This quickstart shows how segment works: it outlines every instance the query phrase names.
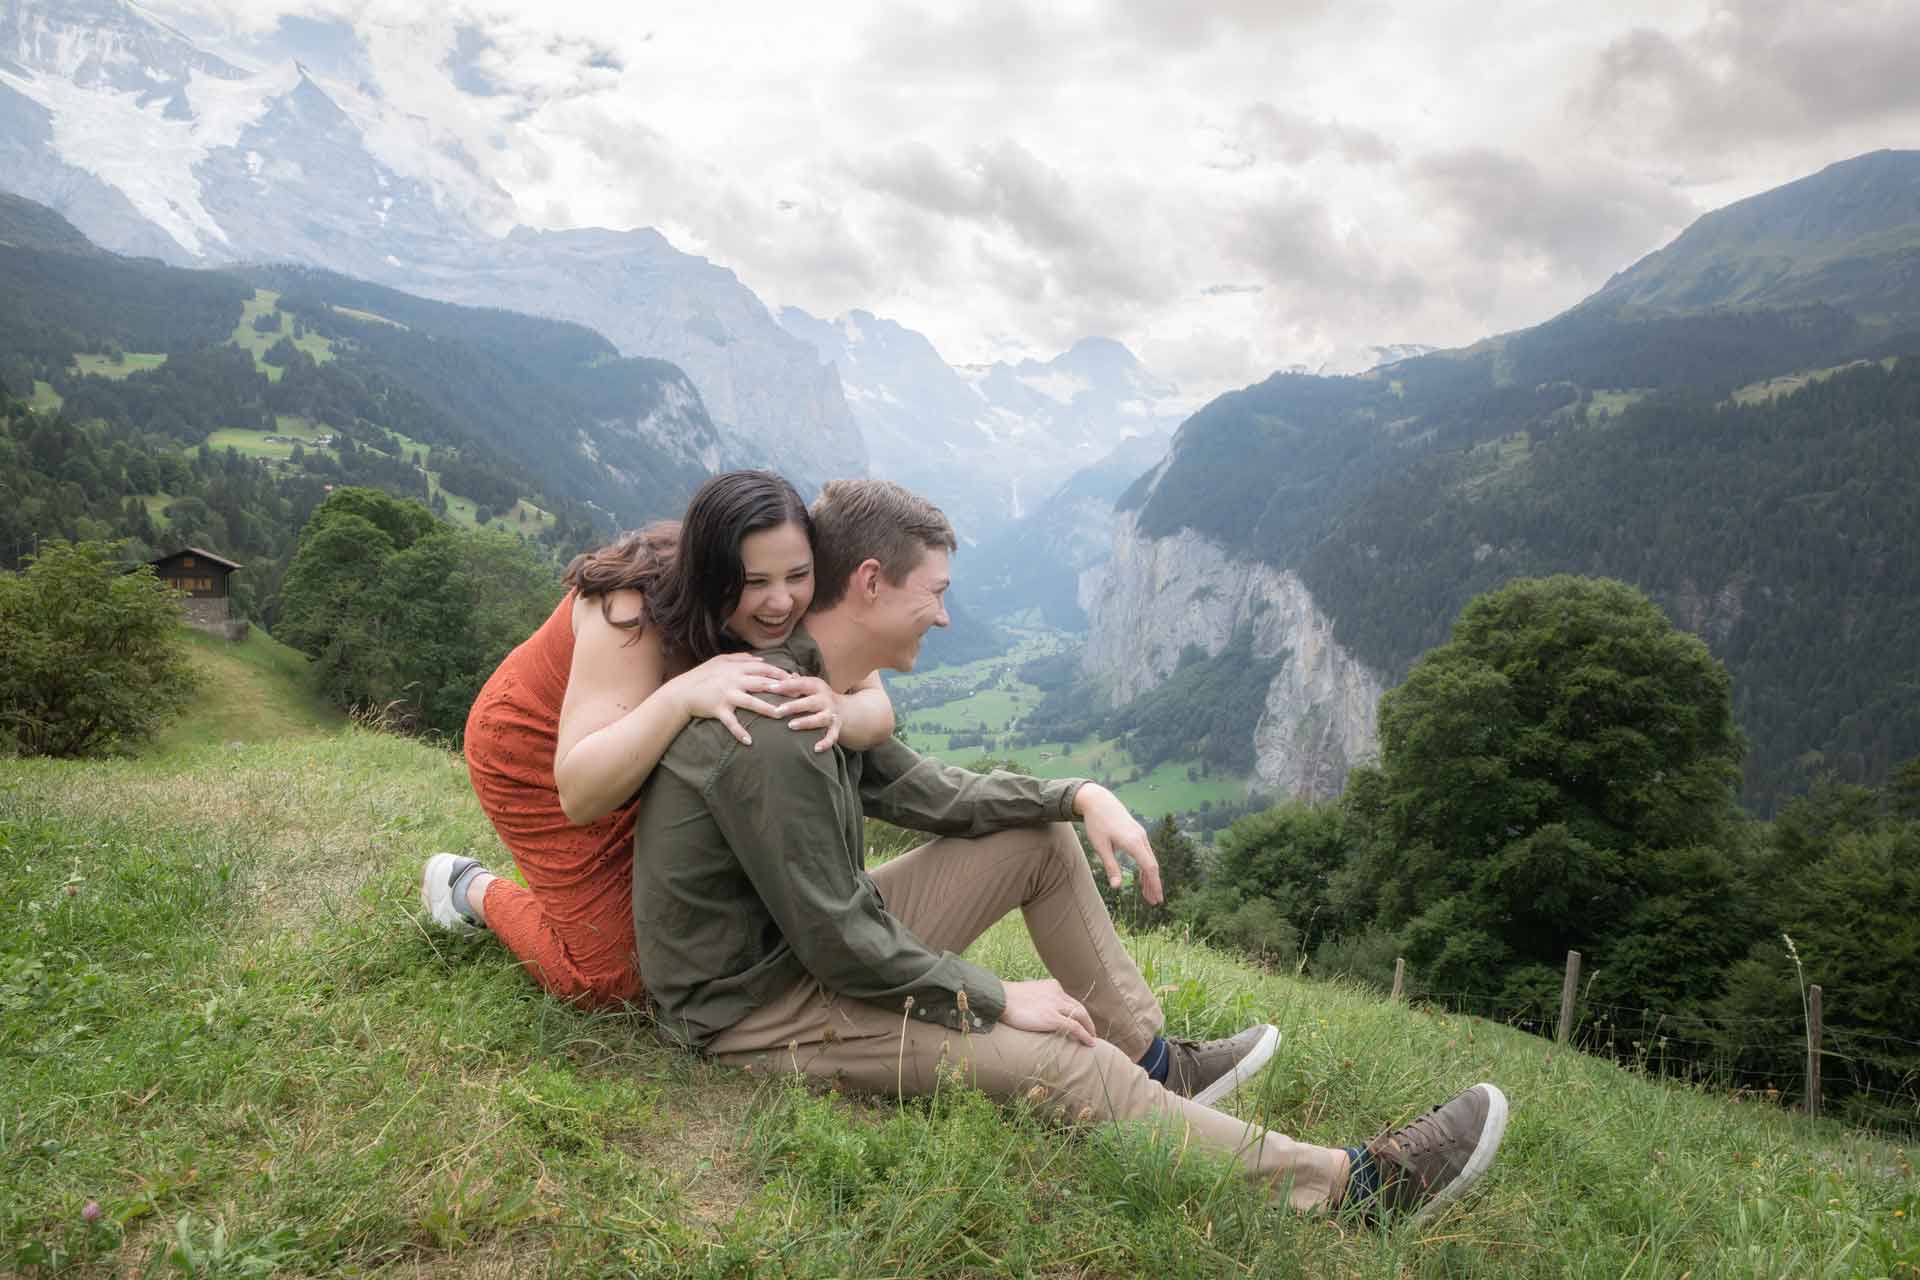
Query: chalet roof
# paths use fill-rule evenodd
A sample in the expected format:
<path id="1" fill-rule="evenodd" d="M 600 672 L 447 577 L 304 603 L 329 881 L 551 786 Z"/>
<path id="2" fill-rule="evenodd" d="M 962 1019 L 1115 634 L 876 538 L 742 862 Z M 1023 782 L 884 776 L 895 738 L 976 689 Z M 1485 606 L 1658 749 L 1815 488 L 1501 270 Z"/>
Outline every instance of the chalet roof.
<path id="1" fill-rule="evenodd" d="M 179 551 L 151 559 L 146 563 L 157 566 L 182 555 L 195 555 L 222 566 L 231 571 L 240 569 L 244 566 L 201 548 L 189 546 Z"/>

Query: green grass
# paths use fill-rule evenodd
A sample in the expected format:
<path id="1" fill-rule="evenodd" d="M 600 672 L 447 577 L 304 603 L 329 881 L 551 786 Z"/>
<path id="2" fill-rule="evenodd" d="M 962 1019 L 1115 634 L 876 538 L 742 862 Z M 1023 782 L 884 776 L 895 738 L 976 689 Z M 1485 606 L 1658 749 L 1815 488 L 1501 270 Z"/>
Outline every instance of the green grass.
<path id="1" fill-rule="evenodd" d="M 953 732 L 963 730 L 1006 731 L 1015 719 L 1032 710 L 1040 702 L 1041 692 L 1031 686 L 1016 682 L 1011 687 L 979 690 L 965 697 L 907 713 L 904 718 L 915 725 L 925 726 L 925 731 Z"/>
<path id="2" fill-rule="evenodd" d="M 1870 363 L 1865 360 L 1855 360 L 1844 365 L 1779 376 L 1749 384 L 1735 390 L 1730 397 L 1736 403 L 1747 405 L 1768 401 L 1799 390 L 1810 384 L 1827 380 L 1835 375 Z M 1885 368 L 1891 368 L 1896 358 L 1890 357 L 1878 362 Z"/>
<path id="3" fill-rule="evenodd" d="M 1212 1036 L 1263 1018 L 1282 1028 L 1279 1054 L 1231 1109 L 1268 1127 L 1325 1145 L 1363 1140 L 1478 1078 L 1499 1081 L 1515 1105 L 1506 1147 L 1481 1189 L 1427 1227 L 1332 1224 L 1272 1208 L 1200 1154 L 1120 1128 L 1063 1131 L 955 1085 L 928 1103 L 857 1099 L 715 1067 L 665 1044 L 635 1015 L 586 1014 L 543 997 L 490 938 L 449 939 L 418 920 L 417 867 L 430 851 L 462 849 L 505 864 L 456 755 L 431 745 L 330 725 L 303 699 L 300 658 L 260 636 L 239 647 L 195 639 L 195 663 L 220 670 L 235 707 L 203 695 L 181 736 L 134 760 L 0 763 L 0 1087 L 0 1274 L 45 1275 L 1132 1276 L 1907 1277 L 1920 1267 L 1920 1183 L 1901 1148 L 1764 1104 L 1650 1078 L 1475 1018 L 1392 1004 L 1357 988 L 1255 971 L 1187 936 L 1157 932 L 1128 939 L 1176 1034 Z M 1016 917 L 991 929 L 968 954 L 1012 979 L 1042 974 Z"/>
<path id="4" fill-rule="evenodd" d="M 1617 416 L 1633 405 L 1646 397 L 1648 392 L 1641 390 L 1595 390 L 1592 395 L 1589 411 L 1591 416 Z"/>
<path id="5" fill-rule="evenodd" d="M 460 1274 L 645 1275 L 1720 1276 L 1908 1275 L 1920 1258 L 1920 1188 L 1902 1151 L 1829 1124 L 1640 1076 L 1480 1020 L 1397 1006 L 1351 988 L 1255 972 L 1188 938 L 1159 933 L 1130 940 L 1176 1034 L 1213 1035 L 1265 1017 L 1284 1033 L 1276 1061 L 1234 1111 L 1321 1144 L 1364 1139 L 1477 1078 L 1500 1081 L 1516 1107 L 1506 1148 L 1483 1190 L 1427 1228 L 1335 1226 L 1267 1207 L 1206 1159 L 1125 1131 L 1062 1132 L 955 1087 L 929 1105 L 852 1100 L 716 1068 L 665 1045 L 635 1016 L 583 1014 L 540 996 L 494 942 L 428 933 L 417 919 L 416 868 L 436 848 L 500 855 L 452 753 L 350 729 L 245 747 L 183 746 L 130 762 L 0 762 L 0 1058 L 0 1268 L 23 1274 Z M 1016 919 L 976 943 L 970 955 L 1017 979 L 1041 972 Z"/>
<path id="6" fill-rule="evenodd" d="M 279 293 L 268 290 L 256 290 L 252 298 L 244 304 L 242 318 L 229 339 L 232 344 L 252 354 L 256 367 L 272 381 L 278 381 L 283 375 L 283 369 L 264 361 L 264 354 L 283 337 L 291 337 L 293 332 L 292 316 L 278 312 Z M 336 358 L 332 341 L 309 331 L 302 337 L 295 340 L 295 346 L 322 363 Z M 254 329 L 255 319 L 262 314 L 279 314 L 280 328 L 265 334 Z"/>
<path id="7" fill-rule="evenodd" d="M 1192 781 L 1186 775 L 1192 761 L 1165 762 L 1135 780 L 1122 782 L 1138 765 L 1119 740 L 1088 736 L 1062 753 L 1058 742 L 1015 748 L 995 744 L 951 749 L 946 745 L 948 733 L 984 729 L 991 734 L 1005 732 L 1012 718 L 1029 712 L 1039 699 L 1038 691 L 1016 683 L 1012 689 L 985 689 L 961 699 L 902 714 L 908 740 L 925 752 L 960 764 L 988 756 L 1016 761 L 1040 778 L 1090 777 L 1114 779 L 1114 792 L 1135 812 L 1156 818 L 1164 814 L 1196 812 L 1203 805 L 1237 804 L 1246 798 L 1247 776 L 1218 772 Z"/>
<path id="8" fill-rule="evenodd" d="M 347 317 L 376 323 L 405 331 L 409 326 L 372 312 L 343 306 L 336 304 L 330 304 L 330 310 Z"/>
<path id="9" fill-rule="evenodd" d="M 1484 468 L 1458 487 L 1463 496 L 1476 497 L 1499 485 L 1502 481 L 1513 479 L 1531 456 L 1531 436 L 1523 431 L 1475 445 L 1468 454 Z"/>
<path id="10" fill-rule="evenodd" d="M 1248 779 L 1243 776 L 1214 774 L 1194 780 L 1187 778 L 1188 762 L 1164 762 L 1142 778 L 1117 788 L 1117 793 L 1137 813 L 1154 816 L 1195 811 L 1204 803 L 1219 805 L 1238 803 L 1246 798 Z"/>
<path id="11" fill-rule="evenodd" d="M 487 527 L 523 533 L 531 537 L 556 522 L 557 518 L 553 513 L 523 499 L 505 512 L 496 514 Z M 439 471 L 428 470 L 429 496 L 435 493 L 443 495 L 447 505 L 447 516 L 452 523 L 467 528 L 478 528 L 477 504 L 472 500 L 441 487 Z M 409 457 L 416 451 L 424 458 L 428 455 L 430 446 L 397 432 L 391 432 L 402 449 L 402 456 Z M 521 511 L 528 513 L 523 524 L 518 518 Z"/>
<path id="12" fill-rule="evenodd" d="M 33 385 L 33 392 L 30 403 L 34 410 L 42 412 L 58 412 L 64 404 L 64 397 L 48 382 L 36 380 Z"/>
<path id="13" fill-rule="evenodd" d="M 194 628 L 183 628 L 189 644 L 189 658 L 202 684 L 192 704 L 155 739 L 155 751 L 166 752 L 205 745 L 261 744 L 337 733 L 346 719 L 313 691 L 307 656 L 271 638 L 264 630 L 252 626 L 244 639 L 236 643 Z"/>
<path id="14" fill-rule="evenodd" d="M 269 437 L 294 435 L 301 438 L 303 452 L 331 453 L 332 449 L 311 443 L 317 433 L 306 419 L 282 416 L 278 420 L 280 426 L 273 432 L 248 429 L 222 429 L 211 432 L 206 442 L 211 449 L 221 452 L 230 446 L 244 457 L 283 460 L 290 458 L 294 447 L 291 441 L 283 439 L 276 440 Z M 299 426 L 289 429 L 288 424 L 305 424 L 303 428 Z"/>
<path id="15" fill-rule="evenodd" d="M 88 353 L 75 354 L 73 368 L 77 375 L 93 375 L 113 379 L 122 379 L 133 373 L 153 370 L 164 364 L 168 357 L 163 353 L 142 353 L 126 352 L 118 364 L 106 356 Z"/>

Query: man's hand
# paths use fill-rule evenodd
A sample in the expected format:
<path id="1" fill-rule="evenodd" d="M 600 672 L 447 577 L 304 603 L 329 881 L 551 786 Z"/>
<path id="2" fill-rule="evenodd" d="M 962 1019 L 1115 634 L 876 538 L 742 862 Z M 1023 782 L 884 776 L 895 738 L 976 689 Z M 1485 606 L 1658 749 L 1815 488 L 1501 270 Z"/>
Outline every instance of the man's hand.
<path id="1" fill-rule="evenodd" d="M 999 1020 L 1000 1024 L 1026 1031 L 1040 1033 L 1064 1032 L 1083 1044 L 1092 1046 L 1096 1038 L 1090 1016 L 1082 1003 L 1070 995 L 1053 979 L 1004 983 L 1005 1005 Z"/>
<path id="2" fill-rule="evenodd" d="M 1116 849 L 1125 851 L 1136 863 L 1143 897 L 1149 904 L 1159 904 L 1164 897 L 1158 864 L 1146 831 L 1112 792 L 1098 783 L 1086 782 L 1076 792 L 1074 808 L 1084 824 L 1089 841 L 1105 866 L 1110 886 L 1117 889 L 1123 881 Z"/>

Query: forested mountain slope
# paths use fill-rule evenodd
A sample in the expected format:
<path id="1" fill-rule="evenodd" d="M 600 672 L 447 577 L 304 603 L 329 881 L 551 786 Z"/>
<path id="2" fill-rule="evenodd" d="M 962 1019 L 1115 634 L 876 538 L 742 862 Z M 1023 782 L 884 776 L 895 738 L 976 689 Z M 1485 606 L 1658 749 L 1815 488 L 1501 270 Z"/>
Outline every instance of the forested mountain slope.
<path id="1" fill-rule="evenodd" d="M 389 96 L 388 68 L 367 58 L 346 23 L 288 21 L 274 58 L 230 60 L 126 0 L 12 0 L 0 5 L 0 189 L 57 207 L 102 247 L 177 264 L 207 267 L 294 261 L 455 303 L 500 308 L 586 325 L 625 355 L 666 359 L 692 381 L 727 465 L 777 465 L 805 487 L 866 470 L 866 452 L 834 373 L 808 345 L 782 329 L 759 298 L 726 267 L 681 251 L 653 228 L 540 230 L 514 225 L 515 203 L 453 144 L 423 131 L 409 91 Z"/>
<path id="2" fill-rule="evenodd" d="M 1819 302 L 1840 306 L 1867 322 L 1901 327 L 1920 322 L 1920 190 L 1912 179 L 1919 151 L 1881 151 L 1836 164 L 1818 173 L 1702 217 L 1670 245 L 1618 275 L 1583 306 L 1643 312 L 1681 312 L 1728 306 L 1788 306 Z"/>
<path id="3" fill-rule="evenodd" d="M 622 358 L 607 340 L 579 325 L 428 301 L 325 272 L 288 267 L 193 271 L 107 254 L 88 245 L 49 210 L 11 198 L 0 210 L 0 379 L 24 396 L 41 384 L 75 416 L 120 422 L 194 445 L 221 428 L 273 430 L 279 418 L 301 418 L 335 430 L 373 429 L 434 447 L 471 473 L 485 473 L 488 493 L 455 491 L 497 510 L 524 496 L 548 508 L 598 506 L 603 524 L 632 523 L 674 511 L 712 464 L 718 440 L 691 383 L 665 362 Z M 133 364 L 104 365 L 85 356 L 155 356 Z"/>
<path id="4" fill-rule="evenodd" d="M 1515 576 L 1566 571 L 1620 577 L 1643 588 L 1728 663 L 1751 748 L 1745 799 L 1766 809 L 1822 766 L 1864 782 L 1920 749 L 1920 697 L 1909 687 L 1920 536 L 1913 495 L 1920 492 L 1920 361 L 1892 357 L 1920 355 L 1920 151 L 1865 155 L 1711 216 L 1580 306 L 1541 326 L 1342 380 L 1283 375 L 1214 401 L 1184 423 L 1166 460 L 1119 499 L 1147 539 L 1193 529 L 1240 557 L 1297 573 L 1333 621 L 1338 642 L 1392 679 L 1440 638 L 1466 600 Z"/>

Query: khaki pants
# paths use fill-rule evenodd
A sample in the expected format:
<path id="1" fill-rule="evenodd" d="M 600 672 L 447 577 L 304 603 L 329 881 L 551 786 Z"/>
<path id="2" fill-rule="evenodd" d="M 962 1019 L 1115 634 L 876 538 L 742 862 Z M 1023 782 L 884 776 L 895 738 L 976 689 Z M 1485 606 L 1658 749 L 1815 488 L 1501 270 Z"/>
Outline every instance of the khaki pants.
<path id="1" fill-rule="evenodd" d="M 1343 1184 L 1348 1165 L 1344 1151 L 1305 1145 L 1168 1092 L 1135 1064 L 1164 1024 L 1158 1004 L 1118 939 L 1071 826 L 1053 823 L 974 839 L 940 838 L 873 871 L 887 908 L 932 949 L 960 953 L 1009 910 L 1019 907 L 1047 971 L 1086 1006 L 1100 1039 L 1090 1048 L 1061 1033 L 1035 1034 L 1001 1026 L 968 1035 L 912 1018 L 905 1011 L 835 996 L 809 978 L 723 1032 L 708 1048 L 719 1062 L 761 1070 L 797 1070 L 877 1094 L 915 1096 L 933 1093 L 943 1062 L 967 1083 L 998 1099 L 1026 1098 L 1067 1121 L 1150 1121 L 1171 1137 L 1231 1157 L 1262 1190 L 1304 1211 L 1328 1207 Z"/>

